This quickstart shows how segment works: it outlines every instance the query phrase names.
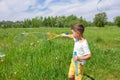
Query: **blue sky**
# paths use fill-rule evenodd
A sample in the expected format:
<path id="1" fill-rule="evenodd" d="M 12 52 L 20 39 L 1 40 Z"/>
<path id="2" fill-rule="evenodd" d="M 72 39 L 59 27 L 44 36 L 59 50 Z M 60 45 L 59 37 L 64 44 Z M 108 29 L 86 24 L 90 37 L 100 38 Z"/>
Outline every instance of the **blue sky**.
<path id="1" fill-rule="evenodd" d="M 120 0 L 101 0 L 101 1 L 98 5 L 99 0 L 0 0 L 0 21 L 5 20 L 15 21 L 20 20 L 20 21 L 26 19 L 26 18 L 30 19 L 35 17 L 37 16 L 41 16 L 45 17 L 50 16 L 67 16 L 72 15 L 72 14 L 77 16 L 78 17 L 82 16 L 84 18 L 88 21 L 92 21 L 95 16 L 97 13 L 105 11 L 107 13 L 108 21 L 113 21 L 113 18 L 116 16 L 120 16 Z"/>

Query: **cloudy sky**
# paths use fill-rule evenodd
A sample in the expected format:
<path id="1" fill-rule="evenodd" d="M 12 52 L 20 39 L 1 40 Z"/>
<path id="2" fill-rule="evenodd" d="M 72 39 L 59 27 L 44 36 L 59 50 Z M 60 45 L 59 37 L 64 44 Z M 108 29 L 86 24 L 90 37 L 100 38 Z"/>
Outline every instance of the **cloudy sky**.
<path id="1" fill-rule="evenodd" d="M 113 18 L 116 16 L 120 16 L 120 0 L 0 0 L 0 21 L 5 20 L 15 21 L 20 20 L 20 21 L 25 19 L 28 18 L 30 19 L 35 17 L 38 16 L 45 16 L 43 17 L 52 16 L 68 16 L 72 14 L 77 16 L 78 17 L 82 16 L 84 18 L 88 21 L 92 21 L 94 17 L 97 13 L 105 11 L 107 13 L 108 21 L 113 21 Z"/>

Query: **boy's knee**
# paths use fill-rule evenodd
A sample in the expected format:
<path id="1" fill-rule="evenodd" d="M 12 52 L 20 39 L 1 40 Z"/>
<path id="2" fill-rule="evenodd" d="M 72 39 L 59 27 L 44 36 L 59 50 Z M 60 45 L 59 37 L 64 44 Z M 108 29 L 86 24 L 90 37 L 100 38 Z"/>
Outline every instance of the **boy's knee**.
<path id="1" fill-rule="evenodd" d="M 75 77 L 72 75 L 68 75 L 68 77 L 69 79 L 74 80 Z"/>

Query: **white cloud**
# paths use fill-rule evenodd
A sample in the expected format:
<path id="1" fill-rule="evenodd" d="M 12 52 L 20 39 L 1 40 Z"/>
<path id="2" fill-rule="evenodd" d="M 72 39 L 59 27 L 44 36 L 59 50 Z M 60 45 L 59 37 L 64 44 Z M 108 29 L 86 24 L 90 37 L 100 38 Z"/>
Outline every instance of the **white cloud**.
<path id="1" fill-rule="evenodd" d="M 9 10 L 7 4 L 3 1 L 1 0 L 0 3 L 0 13 L 1 15 L 0 16 L 8 13 L 9 12 L 11 11 Z"/>
<path id="2" fill-rule="evenodd" d="M 52 15 L 50 16 L 58 15 L 67 15 L 65 16 L 73 14 L 79 17 L 82 16 L 85 18 L 89 17 L 90 13 L 92 16 L 93 12 L 94 14 L 97 9 L 96 8 L 96 2 L 95 1 L 91 1 L 91 3 L 87 3 L 83 4 L 79 2 L 70 4 L 66 4 L 62 6 L 60 5 L 62 4 L 58 5 L 52 5 L 50 8 L 53 12 L 48 15 Z M 89 18 L 88 20 L 90 20 Z"/>
<path id="3" fill-rule="evenodd" d="M 26 10 L 27 10 L 27 9 L 30 5 L 34 5 L 36 1 L 34 0 L 11 0 L 13 1 L 7 0 L 2 0 L 0 3 L 0 7 L 1 5 L 0 10 L 1 15 L 0 16 L 0 20 L 15 20 L 13 19 L 17 20 L 18 19 L 19 21 L 20 18 L 18 17 L 24 16 L 27 14 L 23 12 Z"/>
<path id="4" fill-rule="evenodd" d="M 13 1 L 7 0 L 1 0 L 0 3 L 0 21 L 3 20 L 10 20 L 14 21 L 19 20 L 24 20 L 26 18 L 32 18 L 38 16 L 59 16 L 63 15 L 67 16 L 73 14 L 79 17 L 82 16 L 84 16 L 82 17 L 87 19 L 85 20 L 92 21 L 95 15 L 96 14 L 101 11 L 97 11 L 97 5 L 98 0 L 73 0 L 75 1 L 71 0 L 61 0 L 59 3 L 57 0 L 55 4 L 54 1 L 56 0 L 52 1 L 54 0 L 46 0 L 41 4 L 36 1 L 38 0 L 11 0 Z M 102 3 L 104 4 L 98 5 L 98 7 L 102 7 L 103 8 L 102 10 L 106 12 L 108 16 L 108 20 L 111 21 L 112 21 L 114 17 L 119 15 L 120 17 L 120 0 L 101 0 L 105 2 Z M 105 10 L 104 9 L 105 7 Z"/>

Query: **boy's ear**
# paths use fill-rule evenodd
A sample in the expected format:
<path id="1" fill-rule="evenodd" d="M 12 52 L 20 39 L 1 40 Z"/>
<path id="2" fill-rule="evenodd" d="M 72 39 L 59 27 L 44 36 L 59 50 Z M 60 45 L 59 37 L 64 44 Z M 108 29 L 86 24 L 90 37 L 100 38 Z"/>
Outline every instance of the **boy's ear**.
<path id="1" fill-rule="evenodd" d="M 81 34 L 78 30 L 77 33 L 77 34 Z"/>

